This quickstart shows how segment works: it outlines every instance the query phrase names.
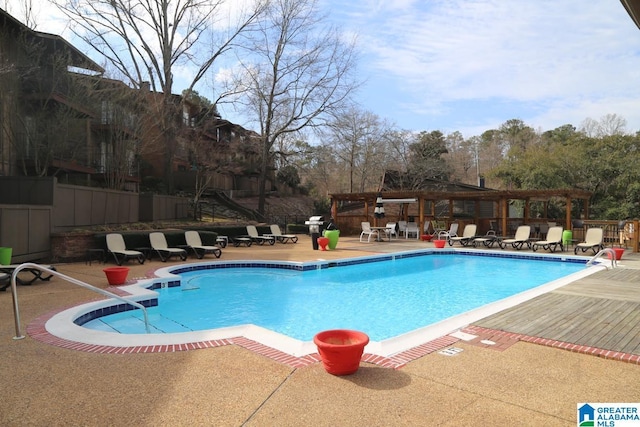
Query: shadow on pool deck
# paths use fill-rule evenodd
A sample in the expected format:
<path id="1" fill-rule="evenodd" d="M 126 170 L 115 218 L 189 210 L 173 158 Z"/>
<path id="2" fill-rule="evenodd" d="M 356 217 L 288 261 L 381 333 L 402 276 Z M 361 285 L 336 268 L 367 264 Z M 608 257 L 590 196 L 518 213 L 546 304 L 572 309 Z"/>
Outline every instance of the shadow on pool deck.
<path id="1" fill-rule="evenodd" d="M 434 352 L 409 363 L 399 370 L 387 369 L 364 363 L 356 374 L 344 378 L 328 375 L 319 363 L 301 368 L 293 368 L 236 346 L 228 346 L 187 352 L 118 355 L 80 352 L 47 345 L 29 337 L 13 341 L 14 326 L 10 292 L 0 293 L 0 326 L 1 382 L 6 390 L 0 402 L 0 425 L 128 425 L 297 426 L 301 425 L 338 426 L 438 425 L 453 426 L 482 422 L 488 425 L 576 425 L 576 404 L 580 402 L 637 402 L 640 395 L 640 366 L 523 342 L 497 349 L 460 341 L 454 345 L 463 351 L 450 356 Z M 303 236 L 297 244 L 227 248 L 220 259 L 268 259 L 298 261 L 341 258 L 430 246 L 423 242 L 403 240 L 368 244 L 351 237 L 342 238 L 335 252 L 313 251 L 308 237 Z M 18 288 L 22 324 L 27 325 L 42 314 L 100 297 L 54 277 L 49 283 L 42 282 Z M 100 264 L 87 265 L 80 263 L 57 265 L 59 271 L 102 288 L 108 287 Z M 140 277 L 155 269 L 178 263 L 151 261 L 142 266 L 130 263 L 132 277 Z M 637 254 L 627 254 L 621 263 L 630 268 L 640 266 Z M 640 326 L 634 325 L 635 339 L 640 339 Z"/>

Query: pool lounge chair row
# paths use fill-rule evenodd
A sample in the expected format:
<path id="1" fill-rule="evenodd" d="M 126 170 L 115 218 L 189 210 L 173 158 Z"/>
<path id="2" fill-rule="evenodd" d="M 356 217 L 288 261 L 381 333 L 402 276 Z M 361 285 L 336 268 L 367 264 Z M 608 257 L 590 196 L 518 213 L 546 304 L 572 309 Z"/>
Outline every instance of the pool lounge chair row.
<path id="1" fill-rule="evenodd" d="M 200 237 L 198 231 L 185 231 L 185 237 L 186 245 L 178 247 L 169 247 L 163 232 L 155 232 L 149 233 L 150 248 L 149 255 L 156 254 L 163 263 L 175 256 L 184 261 L 187 257 L 187 251 L 192 251 L 197 258 L 201 259 L 207 254 L 211 253 L 217 258 L 221 257 L 222 251 L 218 246 L 211 246 L 203 245 Z M 148 256 L 140 250 L 127 249 L 122 235 L 118 233 L 111 233 L 106 236 L 107 251 L 113 258 L 117 265 L 122 265 L 122 262 L 132 259 L 136 260 L 142 265 Z"/>
<path id="2" fill-rule="evenodd" d="M 243 245 L 248 247 L 255 243 L 259 245 L 263 245 L 266 243 L 273 246 L 277 241 L 284 244 L 290 241 L 297 244 L 298 238 L 295 234 L 283 234 L 278 224 L 272 224 L 270 227 L 270 233 L 260 234 L 259 233 L 255 225 L 246 225 L 247 234 L 243 236 L 233 237 L 232 240 L 236 247 Z"/>
<path id="3" fill-rule="evenodd" d="M 564 252 L 564 229 L 560 226 L 553 226 L 549 227 L 545 240 L 534 240 L 530 238 L 531 230 L 531 226 L 519 226 L 516 232 L 516 236 L 512 239 L 505 239 L 500 242 L 500 246 L 504 248 L 510 243 L 514 248 L 519 249 L 525 244 L 535 252 L 539 247 L 554 253 L 558 247 Z M 603 230 L 600 228 L 590 228 L 585 235 L 585 241 L 576 244 L 574 248 L 574 254 L 578 254 L 578 251 L 585 252 L 590 250 L 595 254 L 604 249 L 603 236 Z"/>
<path id="4" fill-rule="evenodd" d="M 465 246 L 472 243 L 475 248 L 481 244 L 487 247 L 492 247 L 495 242 L 503 249 L 509 246 L 518 250 L 522 249 L 525 245 L 530 249 L 536 251 L 541 248 L 554 253 L 558 248 L 564 252 L 564 229 L 560 226 L 550 226 L 544 240 L 536 240 L 531 238 L 531 226 L 527 225 L 523 225 L 518 227 L 513 238 L 499 238 L 492 229 L 484 236 L 475 236 L 477 228 L 475 224 L 466 225 L 462 236 L 448 237 L 448 243 L 452 246 L 456 241 Z M 603 239 L 603 230 L 600 228 L 590 228 L 585 235 L 585 241 L 575 245 L 574 252 L 577 255 L 579 250 L 583 253 L 591 249 L 595 254 L 604 248 Z"/>
<path id="5" fill-rule="evenodd" d="M 558 244 L 562 244 L 562 229 L 560 226 L 560 235 L 557 241 L 553 240 L 544 242 L 540 241 L 537 242 L 531 238 L 531 227 L 527 225 L 517 227 L 514 237 L 503 238 L 497 235 L 493 229 L 489 230 L 485 236 L 476 236 L 469 239 L 469 235 L 466 226 L 461 239 L 462 243 L 466 242 L 470 243 L 475 247 L 482 245 L 489 248 L 496 244 L 503 250 L 510 246 L 516 250 L 520 250 L 526 245 L 528 249 L 536 250 L 538 246 L 546 249 L 553 248 L 555 250 Z M 555 233 L 551 233 L 547 239 L 555 239 Z"/>
<path id="6" fill-rule="evenodd" d="M 291 234 L 283 234 L 278 224 L 271 224 L 270 227 L 270 233 L 264 236 L 271 236 L 275 238 L 279 242 L 285 244 L 290 241 L 293 243 L 297 243 L 298 239 L 297 235 Z"/>
<path id="7" fill-rule="evenodd" d="M 184 261 L 188 257 L 188 252 L 192 252 L 199 260 L 208 254 L 213 254 L 216 258 L 220 258 L 222 251 L 218 245 L 203 245 L 199 233 L 195 231 L 185 231 L 185 239 L 186 245 L 181 245 L 177 247 L 169 247 L 164 232 L 155 232 L 149 233 L 150 248 L 146 249 L 147 255 L 141 250 L 127 248 L 123 237 L 120 233 L 111 233 L 106 236 L 107 254 L 112 256 L 117 265 L 134 258 L 142 265 L 147 258 L 155 254 L 164 262 L 175 256 Z M 274 224 L 270 228 L 271 233 L 260 235 L 254 225 L 247 226 L 247 235 L 236 237 L 231 239 L 235 246 L 243 244 L 250 247 L 253 242 L 262 245 L 266 243 L 272 245 L 277 241 L 283 243 L 291 242 L 296 243 L 298 239 L 297 235 L 281 233 L 279 226 Z M 224 248 L 228 240 L 226 236 L 219 236 L 217 241 Z"/>

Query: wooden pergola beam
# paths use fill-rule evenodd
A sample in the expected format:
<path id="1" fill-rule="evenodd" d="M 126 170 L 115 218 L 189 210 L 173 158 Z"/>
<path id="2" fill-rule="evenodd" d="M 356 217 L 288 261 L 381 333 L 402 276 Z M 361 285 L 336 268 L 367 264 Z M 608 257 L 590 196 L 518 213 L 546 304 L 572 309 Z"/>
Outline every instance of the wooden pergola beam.
<path id="1" fill-rule="evenodd" d="M 557 190 L 510 190 L 462 191 L 458 192 L 444 191 L 382 191 L 383 198 L 392 198 L 397 199 L 412 198 L 435 201 L 448 200 L 491 200 L 496 201 L 504 199 L 513 200 L 525 200 L 527 199 L 544 201 L 552 198 L 577 199 L 589 200 L 593 193 L 583 190 L 573 189 L 559 189 Z M 375 203 L 378 192 L 366 192 L 362 193 L 341 193 L 331 194 L 330 197 L 338 201 L 346 201 Z"/>
<path id="2" fill-rule="evenodd" d="M 462 200 L 473 201 L 492 201 L 497 203 L 503 233 L 507 232 L 508 222 L 508 206 L 510 200 L 525 200 L 525 206 L 524 218 L 529 220 L 530 206 L 530 200 L 543 201 L 546 216 L 549 199 L 560 198 L 565 199 L 566 207 L 565 218 L 567 229 L 571 227 L 572 200 L 583 200 L 584 217 L 588 219 L 589 211 L 589 203 L 592 193 L 584 190 L 574 189 L 548 189 L 544 190 L 486 190 L 453 192 L 449 191 L 382 191 L 383 199 L 406 199 L 415 198 L 419 204 L 419 226 L 422 231 L 425 217 L 424 205 L 426 201 L 432 202 L 430 215 L 435 218 L 435 206 L 437 202 L 445 200 L 449 201 L 449 218 L 453 217 L 454 202 Z M 338 205 L 341 202 L 364 202 L 365 215 L 368 215 L 369 206 L 375 204 L 378 193 L 377 192 L 331 194 L 332 204 L 332 214 L 337 221 Z M 478 216 L 478 207 L 476 207 L 476 220 Z"/>

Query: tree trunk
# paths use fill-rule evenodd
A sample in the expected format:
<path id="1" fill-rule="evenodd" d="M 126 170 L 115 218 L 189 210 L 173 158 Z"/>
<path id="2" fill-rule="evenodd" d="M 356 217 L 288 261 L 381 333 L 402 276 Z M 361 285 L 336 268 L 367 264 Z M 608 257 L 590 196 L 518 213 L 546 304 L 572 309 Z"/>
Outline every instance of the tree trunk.
<path id="1" fill-rule="evenodd" d="M 265 212 L 266 200 L 266 186 L 269 154 L 269 145 L 266 140 L 263 144 L 263 149 L 259 179 L 258 183 L 259 187 L 258 212 L 263 216 Z"/>

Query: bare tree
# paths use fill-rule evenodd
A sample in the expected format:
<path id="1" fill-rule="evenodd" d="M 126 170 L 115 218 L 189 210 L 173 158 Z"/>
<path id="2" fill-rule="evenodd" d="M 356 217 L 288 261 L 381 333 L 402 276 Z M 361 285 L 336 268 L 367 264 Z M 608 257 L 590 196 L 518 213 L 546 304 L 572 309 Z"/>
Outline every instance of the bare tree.
<path id="1" fill-rule="evenodd" d="M 326 145 L 318 145 L 316 146 L 309 146 L 309 151 L 304 154 L 305 159 L 301 168 L 303 183 L 310 193 L 320 200 L 328 200 L 329 193 L 338 192 L 347 192 L 348 188 L 348 183 L 345 175 L 345 171 L 336 155 L 336 151 L 333 147 Z"/>
<path id="2" fill-rule="evenodd" d="M 383 162 L 387 157 L 384 136 L 385 132 L 381 119 L 371 112 L 352 107 L 345 112 L 337 115 L 328 125 L 324 134 L 326 135 L 325 144 L 333 148 L 342 165 L 343 173 L 347 174 L 349 182 L 348 191 L 352 192 L 356 191 L 361 192 L 368 190 L 377 190 L 380 184 L 380 178 L 384 172 L 385 166 Z"/>
<path id="3" fill-rule="evenodd" d="M 299 153 L 300 147 L 300 141 L 306 140 L 304 133 L 290 133 L 283 136 L 276 141 L 273 152 L 274 160 L 274 165 L 277 171 L 291 164 L 290 157 L 294 157 Z"/>
<path id="4" fill-rule="evenodd" d="M 209 188 L 214 179 L 214 174 L 222 169 L 222 165 L 220 161 L 220 153 L 216 153 L 216 150 L 212 149 L 211 141 L 202 134 L 193 135 L 189 140 L 192 169 L 195 173 L 195 183 L 193 199 L 193 219 L 198 220 L 198 206 L 205 191 Z"/>
<path id="5" fill-rule="evenodd" d="M 175 119 L 181 115 L 181 104 L 177 105 L 173 96 L 174 76 L 178 67 L 190 67 L 195 71 L 188 87 L 189 91 L 209 73 L 215 61 L 232 47 L 238 35 L 249 28 L 251 24 L 263 11 L 266 0 L 256 0 L 245 10 L 241 10 L 237 2 L 214 0 L 50 0 L 68 17 L 73 33 L 111 64 L 128 84 L 137 89 L 150 85 L 151 90 L 163 94 L 164 100 L 155 104 L 158 110 L 151 113 L 160 118 L 160 127 L 165 153 L 165 178 L 170 192 L 173 187 L 172 162 L 177 149 L 176 136 L 179 123 Z M 230 9 L 238 13 L 235 24 L 221 26 L 223 14 Z"/>
<path id="6" fill-rule="evenodd" d="M 625 135 L 627 122 L 624 118 L 615 114 L 608 114 L 600 118 L 600 121 L 596 121 L 592 118 L 588 118 L 583 121 L 581 125 L 581 131 L 590 137 L 601 138 L 606 136 L 619 135 Z"/>
<path id="7" fill-rule="evenodd" d="M 248 34 L 247 43 L 240 62 L 245 72 L 247 93 L 243 100 L 247 113 L 259 124 L 262 141 L 261 166 L 259 180 L 259 212 L 264 213 L 267 177 L 272 166 L 272 146 L 287 134 L 321 125 L 327 114 L 342 106 L 356 86 L 351 76 L 355 63 L 353 43 L 345 44 L 337 30 L 327 24 L 315 0 L 273 0 L 265 15 L 265 19 L 260 21 L 260 30 Z"/>
<path id="8" fill-rule="evenodd" d="M 392 160 L 389 166 L 400 172 L 404 173 L 408 170 L 410 162 L 410 157 L 411 153 L 410 148 L 411 144 L 415 141 L 416 135 L 413 131 L 405 130 L 390 129 L 385 135 L 386 143 L 388 147 L 388 157 Z"/>
<path id="9" fill-rule="evenodd" d="M 461 133 L 456 131 L 446 136 L 445 138 L 447 149 L 447 154 L 442 157 L 448 158 L 448 163 L 452 169 L 452 178 L 463 182 L 477 184 L 479 174 L 479 149 L 474 139 L 465 140 Z"/>
<path id="10" fill-rule="evenodd" d="M 89 97 L 93 106 L 93 110 L 101 113 L 96 119 L 100 124 L 94 131 L 92 138 L 97 149 L 95 153 L 90 153 L 92 162 L 103 174 L 106 187 L 111 189 L 122 190 L 126 189 L 127 178 L 138 175 L 139 159 L 157 151 L 156 139 L 142 139 L 141 135 L 145 134 L 148 126 L 142 118 L 149 117 L 147 110 L 149 103 L 145 94 L 131 88 L 118 81 L 101 78 L 86 78 L 83 83 L 87 86 Z"/>

